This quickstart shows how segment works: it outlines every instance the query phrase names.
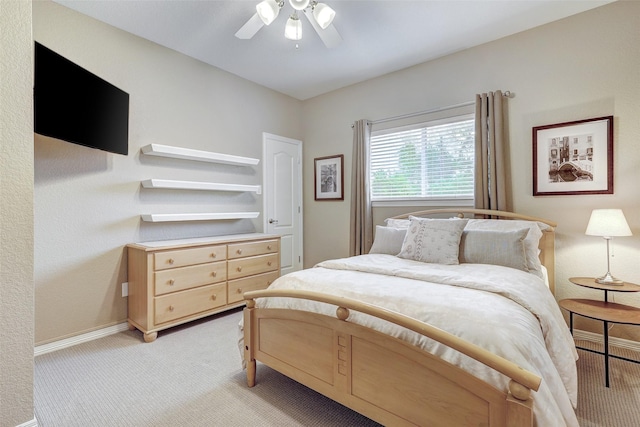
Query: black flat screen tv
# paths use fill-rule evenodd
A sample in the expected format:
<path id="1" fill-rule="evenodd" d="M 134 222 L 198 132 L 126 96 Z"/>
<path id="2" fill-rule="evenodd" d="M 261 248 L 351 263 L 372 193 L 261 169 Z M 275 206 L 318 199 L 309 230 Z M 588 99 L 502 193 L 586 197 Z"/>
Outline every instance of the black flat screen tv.
<path id="1" fill-rule="evenodd" d="M 35 133 L 81 145 L 124 155 L 128 155 L 129 94 L 35 41 L 34 64 L 34 127 Z"/>

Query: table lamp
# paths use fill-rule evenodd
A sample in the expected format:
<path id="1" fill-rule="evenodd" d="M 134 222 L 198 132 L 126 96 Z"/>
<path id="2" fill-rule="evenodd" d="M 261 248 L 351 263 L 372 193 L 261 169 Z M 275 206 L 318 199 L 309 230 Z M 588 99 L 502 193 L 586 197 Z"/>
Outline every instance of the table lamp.
<path id="1" fill-rule="evenodd" d="M 596 283 L 612 285 L 619 285 L 624 282 L 612 276 L 610 272 L 610 258 L 609 245 L 612 237 L 631 236 L 632 234 L 624 215 L 621 209 L 594 209 L 591 214 L 590 219 L 585 234 L 593 236 L 601 236 L 606 240 L 607 246 L 607 271 L 605 275 L 596 279 Z"/>

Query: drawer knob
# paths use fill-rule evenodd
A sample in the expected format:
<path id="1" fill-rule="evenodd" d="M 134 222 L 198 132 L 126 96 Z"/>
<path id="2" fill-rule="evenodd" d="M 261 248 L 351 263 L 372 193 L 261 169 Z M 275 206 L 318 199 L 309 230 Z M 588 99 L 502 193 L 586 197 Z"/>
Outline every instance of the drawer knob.
<path id="1" fill-rule="evenodd" d="M 174 306 L 170 305 L 172 306 L 169 306 L 169 311 L 172 312 L 174 311 Z"/>
<path id="2" fill-rule="evenodd" d="M 243 271 L 242 270 L 242 268 L 240 265 L 239 268 L 238 266 L 236 270 L 239 272 Z"/>
<path id="3" fill-rule="evenodd" d="M 213 258 L 216 258 L 216 253 L 213 252 L 209 255 Z"/>
<path id="4" fill-rule="evenodd" d="M 271 266 L 272 264 L 271 260 L 270 262 L 269 260 L 267 263 L 268 266 Z"/>
<path id="5" fill-rule="evenodd" d="M 211 299 L 215 301 L 217 297 L 216 294 L 213 294 L 211 297 Z"/>
<path id="6" fill-rule="evenodd" d="M 168 261 L 169 264 L 174 264 L 174 259 L 170 258 Z"/>
<path id="7" fill-rule="evenodd" d="M 238 254 L 242 254 L 242 249 L 237 249 L 236 252 Z"/>
<path id="8" fill-rule="evenodd" d="M 212 277 L 216 277 L 217 273 L 216 271 L 213 271 L 211 274 Z"/>
<path id="9" fill-rule="evenodd" d="M 242 293 L 242 289 L 240 288 L 238 288 L 237 291 L 238 294 L 241 294 Z"/>
<path id="10" fill-rule="evenodd" d="M 272 250 L 272 246 L 270 245 L 268 245 L 267 248 L 268 250 Z"/>
<path id="11" fill-rule="evenodd" d="M 172 286 L 174 285 L 174 280 L 172 279 L 171 278 L 168 282 L 169 285 Z"/>

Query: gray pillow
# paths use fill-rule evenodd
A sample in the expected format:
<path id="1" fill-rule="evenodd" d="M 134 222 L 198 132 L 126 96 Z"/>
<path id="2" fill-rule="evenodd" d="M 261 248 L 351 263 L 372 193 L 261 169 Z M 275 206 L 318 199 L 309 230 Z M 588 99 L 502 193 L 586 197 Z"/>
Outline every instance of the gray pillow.
<path id="1" fill-rule="evenodd" d="M 459 263 L 470 263 L 500 265 L 529 272 L 525 247 L 525 239 L 529 231 L 528 229 L 522 229 L 510 231 L 482 230 L 464 230 L 460 242 Z"/>
<path id="2" fill-rule="evenodd" d="M 524 242 L 527 259 L 527 263 L 528 271 L 542 278 L 543 277 L 538 248 L 540 239 L 543 235 L 543 230 L 550 227 L 545 224 L 536 221 L 514 220 L 475 219 L 474 219 L 469 219 L 465 230 L 480 230 L 512 231 L 525 228 L 529 230 L 528 234 Z"/>
<path id="3" fill-rule="evenodd" d="M 371 254 L 382 254 L 397 255 L 401 250 L 404 239 L 407 232 L 407 228 L 400 228 L 388 227 L 377 225 L 373 244 L 369 252 Z"/>

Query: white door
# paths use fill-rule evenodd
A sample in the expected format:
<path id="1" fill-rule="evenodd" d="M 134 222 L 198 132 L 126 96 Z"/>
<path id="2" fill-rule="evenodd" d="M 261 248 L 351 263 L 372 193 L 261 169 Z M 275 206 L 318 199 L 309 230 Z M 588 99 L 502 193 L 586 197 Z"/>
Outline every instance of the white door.
<path id="1" fill-rule="evenodd" d="M 281 275 L 297 270 L 301 270 L 303 265 L 302 192 L 302 142 L 300 141 L 271 134 L 263 133 L 263 146 L 264 170 L 263 189 L 265 232 L 271 234 L 277 234 L 281 236 Z"/>

